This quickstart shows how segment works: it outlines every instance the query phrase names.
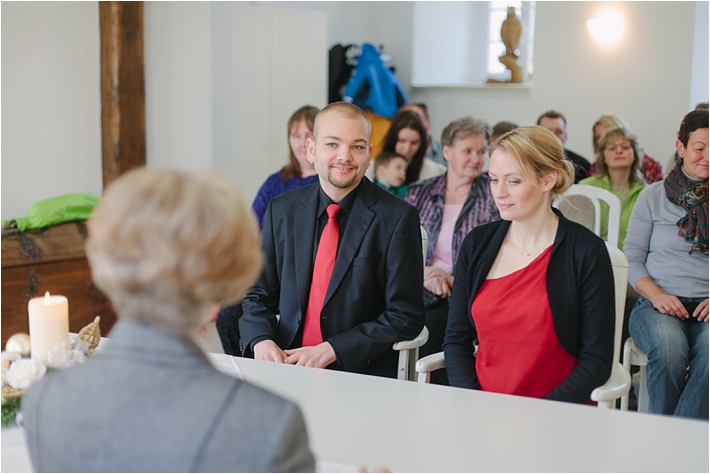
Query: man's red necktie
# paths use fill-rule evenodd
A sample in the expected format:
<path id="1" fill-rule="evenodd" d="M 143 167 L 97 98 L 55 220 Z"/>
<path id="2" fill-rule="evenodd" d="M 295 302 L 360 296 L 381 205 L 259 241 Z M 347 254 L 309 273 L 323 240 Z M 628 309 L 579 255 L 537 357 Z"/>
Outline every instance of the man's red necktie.
<path id="1" fill-rule="evenodd" d="M 324 301 L 335 263 L 338 245 L 339 233 L 339 228 L 336 216 L 342 208 L 336 204 L 330 204 L 326 209 L 328 220 L 321 236 L 316 255 L 313 271 L 313 275 L 303 332 L 302 346 L 314 346 L 323 342 L 321 330 L 321 313 Z"/>

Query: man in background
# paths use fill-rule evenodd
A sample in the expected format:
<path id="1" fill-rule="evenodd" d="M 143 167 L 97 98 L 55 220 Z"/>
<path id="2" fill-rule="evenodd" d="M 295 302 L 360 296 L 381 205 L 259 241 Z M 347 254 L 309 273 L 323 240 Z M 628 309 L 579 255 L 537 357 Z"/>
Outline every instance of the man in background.
<path id="1" fill-rule="evenodd" d="M 554 110 L 550 110 L 543 113 L 537 120 L 537 124 L 551 131 L 564 145 L 567 140 L 566 119 L 562 114 Z M 564 150 L 568 159 L 574 163 L 575 173 L 575 184 L 587 177 L 589 173 L 590 163 L 587 159 L 565 147 Z"/>

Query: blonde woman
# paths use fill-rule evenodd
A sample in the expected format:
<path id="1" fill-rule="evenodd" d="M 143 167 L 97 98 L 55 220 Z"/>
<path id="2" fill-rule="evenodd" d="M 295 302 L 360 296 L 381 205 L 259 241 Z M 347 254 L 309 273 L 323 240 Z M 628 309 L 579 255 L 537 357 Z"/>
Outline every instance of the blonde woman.
<path id="1" fill-rule="evenodd" d="M 88 223 L 87 254 L 95 283 L 107 294 L 120 318 L 109 334 L 110 340 L 99 354 L 72 368 L 54 371 L 32 385 L 22 401 L 26 435 L 34 472 L 313 472 L 314 464 L 302 415 L 293 403 L 215 370 L 193 339 L 203 324 L 213 318 L 221 301 L 236 302 L 252 283 L 262 266 L 257 224 L 233 183 L 213 172 L 184 174 L 176 171 L 141 169 L 129 172 L 109 186 Z"/>
<path id="2" fill-rule="evenodd" d="M 548 130 L 540 126 L 520 127 L 504 135 L 492 146 L 490 171 L 491 191 L 503 220 L 474 228 L 464 241 L 457 261 L 444 348 L 448 376 L 451 385 L 501 393 L 580 403 L 588 402 L 592 390 L 605 382 L 611 373 L 614 335 L 614 290 L 611 263 L 603 240 L 584 227 L 569 220 L 551 206 L 553 198 L 567 190 L 573 181 L 573 164 L 566 159 L 561 142 Z M 474 356 L 473 347 L 475 339 L 479 345 Z"/>

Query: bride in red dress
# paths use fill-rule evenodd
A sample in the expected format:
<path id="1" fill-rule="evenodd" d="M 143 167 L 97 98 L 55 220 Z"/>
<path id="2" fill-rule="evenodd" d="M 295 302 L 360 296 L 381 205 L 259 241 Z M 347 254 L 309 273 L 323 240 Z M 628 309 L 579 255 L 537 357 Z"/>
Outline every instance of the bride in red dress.
<path id="1" fill-rule="evenodd" d="M 582 403 L 587 402 L 593 389 L 605 383 L 611 373 L 614 335 L 614 292 L 612 268 L 604 241 L 586 228 L 567 219 L 551 205 L 554 197 L 565 192 L 574 181 L 573 166 L 565 157 L 562 145 L 552 133 L 539 126 L 518 128 L 501 137 L 491 150 L 490 178 L 492 194 L 503 220 L 477 227 L 465 238 L 456 267 L 444 347 L 450 385 L 501 393 Z M 474 356 L 474 341 L 479 343 Z"/>

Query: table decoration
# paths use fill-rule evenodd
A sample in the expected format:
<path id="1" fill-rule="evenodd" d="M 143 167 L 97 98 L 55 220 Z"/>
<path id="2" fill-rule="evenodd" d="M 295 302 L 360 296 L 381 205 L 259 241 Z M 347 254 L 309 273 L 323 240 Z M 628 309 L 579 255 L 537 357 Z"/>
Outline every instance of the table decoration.
<path id="1" fill-rule="evenodd" d="M 7 340 L 6 345 L 6 352 L 12 352 L 17 353 L 24 357 L 29 356 L 31 349 L 30 336 L 25 333 L 17 333 L 12 336 Z"/>
<path id="2" fill-rule="evenodd" d="M 69 329 L 68 302 L 66 296 L 54 295 L 46 292 L 45 296 L 33 298 L 28 302 L 29 327 L 32 357 L 40 360 L 46 364 L 48 353 L 63 342 L 68 340 Z"/>
<path id="3" fill-rule="evenodd" d="M 2 352 L 2 425 L 7 426 L 15 422 L 21 406 L 21 398 L 31 383 L 43 377 L 48 370 L 61 369 L 67 368 L 85 361 L 87 357 L 94 354 L 101 338 L 100 325 L 100 317 L 96 316 L 95 320 L 80 331 L 75 335 L 68 336 L 68 340 L 62 341 L 46 352 L 45 358 L 28 357 L 33 353 L 24 354 L 17 350 L 24 348 L 17 341 L 25 341 L 24 337 L 19 333 L 11 337 L 6 344 L 6 350 Z M 35 347 L 30 336 L 30 347 Z"/>

